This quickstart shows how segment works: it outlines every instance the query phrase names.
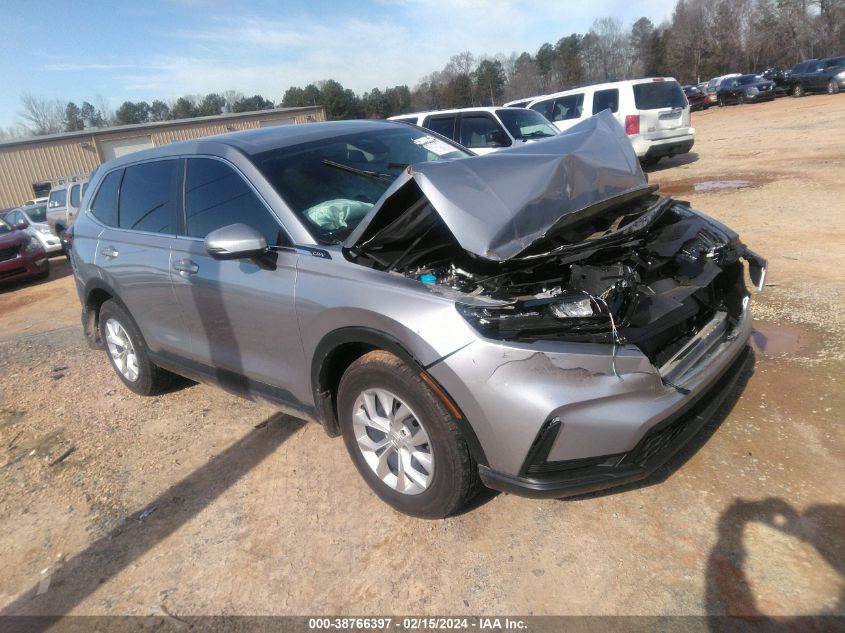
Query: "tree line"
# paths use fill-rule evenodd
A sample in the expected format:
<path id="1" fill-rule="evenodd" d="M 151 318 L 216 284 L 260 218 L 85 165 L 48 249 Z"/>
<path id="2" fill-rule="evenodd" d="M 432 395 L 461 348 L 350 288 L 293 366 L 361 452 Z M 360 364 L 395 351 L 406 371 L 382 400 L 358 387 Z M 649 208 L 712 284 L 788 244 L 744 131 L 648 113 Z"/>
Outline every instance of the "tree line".
<path id="1" fill-rule="evenodd" d="M 231 112 L 243 112 L 278 107 L 323 105 L 328 119 L 381 118 L 412 111 L 455 107 L 499 105 L 506 101 L 606 81 L 652 76 L 674 76 L 684 83 L 697 83 L 728 72 L 754 72 L 769 67 L 789 68 L 804 59 L 845 53 L 845 0 L 678 0 L 670 19 L 657 25 L 644 16 L 627 28 L 615 17 L 597 18 L 586 34 L 572 33 L 531 52 L 477 56 L 468 50 L 454 55 L 444 67 L 423 77 L 412 90 L 405 84 L 357 94 L 333 79 L 288 88 L 278 103 L 257 94 L 249 97 L 235 91 L 180 97 L 174 101 L 126 102 L 112 112 L 101 96 L 95 104 L 44 100 L 25 93 L 22 98 L 21 125 L 14 129 L 0 130 L 0 137 L 46 134 L 116 125 L 192 118 Z"/>

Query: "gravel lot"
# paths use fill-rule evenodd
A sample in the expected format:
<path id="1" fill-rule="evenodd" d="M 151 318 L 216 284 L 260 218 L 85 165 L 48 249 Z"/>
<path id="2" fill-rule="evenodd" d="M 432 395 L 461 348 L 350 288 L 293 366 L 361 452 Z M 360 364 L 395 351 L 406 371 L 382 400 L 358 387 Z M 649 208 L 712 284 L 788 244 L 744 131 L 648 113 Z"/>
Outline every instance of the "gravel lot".
<path id="1" fill-rule="evenodd" d="M 538 501 L 488 493 L 463 515 L 433 523 L 394 513 L 369 492 L 337 440 L 329 440 L 321 430 L 203 385 L 186 386 L 159 397 L 143 399 L 124 389 L 102 354 L 85 347 L 78 322 L 79 308 L 68 264 L 56 258 L 48 281 L 0 291 L 0 551 L 4 552 L 0 607 L 5 614 L 479 614 L 845 614 L 845 388 L 845 94 L 716 109 L 692 114 L 698 137 L 692 154 L 661 162 L 649 175 L 664 191 L 727 223 L 771 263 L 767 289 L 754 296 L 756 365 L 744 388 L 695 446 L 652 481 L 618 492 L 560 501 Z"/>

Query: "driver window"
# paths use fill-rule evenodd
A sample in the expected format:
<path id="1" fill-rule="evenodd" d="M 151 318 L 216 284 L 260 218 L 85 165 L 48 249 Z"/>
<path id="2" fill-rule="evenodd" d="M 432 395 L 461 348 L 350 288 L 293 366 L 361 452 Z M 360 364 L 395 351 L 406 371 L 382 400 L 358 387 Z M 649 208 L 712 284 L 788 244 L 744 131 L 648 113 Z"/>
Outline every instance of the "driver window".
<path id="1" fill-rule="evenodd" d="M 228 165 L 218 160 L 197 158 L 188 160 L 185 187 L 186 236 L 203 239 L 212 231 L 234 223 L 242 223 L 252 227 L 264 235 L 268 245 L 279 245 L 280 227 L 277 221 L 243 178 Z"/>
<path id="2" fill-rule="evenodd" d="M 490 117 L 483 115 L 465 115 L 461 117 L 461 126 L 460 143 L 466 147 L 473 148 L 502 147 L 510 144 L 509 140 L 505 134 L 494 120 Z"/>

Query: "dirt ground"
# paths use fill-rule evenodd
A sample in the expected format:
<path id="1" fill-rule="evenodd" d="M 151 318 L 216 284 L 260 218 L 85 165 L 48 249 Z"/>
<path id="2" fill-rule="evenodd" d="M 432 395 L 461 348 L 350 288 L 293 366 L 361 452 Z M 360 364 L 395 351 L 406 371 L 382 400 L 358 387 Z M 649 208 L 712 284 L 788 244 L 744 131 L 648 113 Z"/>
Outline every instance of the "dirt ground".
<path id="1" fill-rule="evenodd" d="M 348 458 L 341 440 L 329 440 L 318 426 L 299 422 L 206 386 L 188 386 L 156 398 L 140 398 L 124 389 L 102 354 L 85 347 L 79 325 L 79 306 L 68 264 L 56 258 L 48 281 L 0 291 L 0 549 L 3 553 L 0 611 L 7 614 L 704 614 L 845 614 L 845 370 L 845 93 L 718 109 L 692 114 L 698 138 L 691 154 L 664 161 L 650 171 L 651 182 L 738 230 L 746 243 L 770 260 L 767 288 L 754 296 L 756 365 L 745 386 L 695 446 L 646 484 L 606 494 L 548 502 L 488 493 L 462 515 L 436 522 L 411 519 L 391 510 L 370 493 Z"/>

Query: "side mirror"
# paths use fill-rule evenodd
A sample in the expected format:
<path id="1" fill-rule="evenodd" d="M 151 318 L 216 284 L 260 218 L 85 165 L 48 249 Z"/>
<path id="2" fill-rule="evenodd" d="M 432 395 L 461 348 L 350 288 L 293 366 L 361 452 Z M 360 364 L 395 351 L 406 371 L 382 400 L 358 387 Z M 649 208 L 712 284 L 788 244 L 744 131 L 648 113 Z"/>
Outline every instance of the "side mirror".
<path id="1" fill-rule="evenodd" d="M 204 242 L 207 252 L 214 258 L 220 260 L 246 259 L 258 257 L 266 253 L 268 249 L 265 237 L 254 228 L 242 223 L 235 223 L 213 231 L 206 236 Z"/>
<path id="2" fill-rule="evenodd" d="M 502 147 L 508 145 L 507 140 L 504 134 L 501 130 L 492 130 L 486 133 L 486 142 L 489 147 Z"/>
<path id="3" fill-rule="evenodd" d="M 29 223 L 24 220 L 20 221 L 14 225 L 14 228 L 18 230 L 24 230 L 28 228 L 29 227 Z"/>

